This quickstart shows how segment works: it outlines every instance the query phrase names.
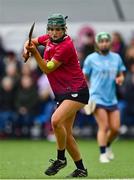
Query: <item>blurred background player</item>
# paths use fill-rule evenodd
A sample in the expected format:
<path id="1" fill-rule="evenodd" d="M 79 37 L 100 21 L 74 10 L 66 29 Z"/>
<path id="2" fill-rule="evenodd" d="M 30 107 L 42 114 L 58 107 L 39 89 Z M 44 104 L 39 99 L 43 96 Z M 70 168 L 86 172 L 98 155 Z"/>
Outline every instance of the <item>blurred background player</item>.
<path id="1" fill-rule="evenodd" d="M 83 74 L 81 70 L 74 46 L 70 37 L 66 33 L 66 17 L 60 14 L 52 14 L 48 19 L 47 30 L 48 34 L 32 39 L 31 45 L 29 46 L 27 41 L 24 46 L 24 55 L 23 53 L 24 59 L 28 55 L 27 51 L 32 53 L 36 60 L 40 68 L 47 76 L 53 91 L 55 95 L 55 98 L 58 103 L 58 107 L 53 114 L 51 120 L 52 126 L 56 137 L 57 147 L 57 160 L 52 160 L 51 165 L 45 172 L 45 174 L 50 176 L 56 174 L 59 170 L 63 168 L 67 165 L 67 161 L 65 155 L 65 149 L 68 151 L 74 161 L 77 169 L 67 177 L 86 177 L 88 174 L 83 164 L 82 159 L 75 140 L 72 134 L 72 129 L 74 121 L 77 111 L 84 107 L 84 105 L 88 103 L 89 95 L 88 88 Z M 43 60 L 41 56 L 36 47 L 36 46 L 41 45 L 45 46 L 44 58 Z M 51 60 L 51 66 L 48 65 Z"/>
<path id="2" fill-rule="evenodd" d="M 89 26 L 86 25 L 81 28 L 80 29 L 77 36 L 75 43 L 77 50 L 78 57 L 80 62 L 81 68 L 83 67 L 84 61 L 87 56 L 88 55 L 94 52 L 95 50 L 95 45 L 94 47 L 95 41 L 95 33 L 93 28 Z"/>
<path id="3" fill-rule="evenodd" d="M 84 63 L 84 66 L 83 71 L 86 77 L 89 82 L 90 100 L 90 101 L 94 101 L 96 103 L 96 107 L 94 113 L 94 115 L 98 125 L 98 130 L 97 137 L 98 143 L 100 150 L 100 157 L 99 159 L 101 163 L 107 163 L 114 158 L 114 154 L 113 154 L 111 149 L 110 146 L 114 139 L 117 137 L 120 125 L 120 116 L 117 103 L 116 90 L 116 84 L 121 86 L 124 80 L 124 75 L 125 67 L 120 56 L 116 53 L 114 53 L 110 51 L 111 45 L 111 35 L 106 32 L 101 32 L 96 35 L 96 39 L 97 51 L 93 53 L 88 56 L 87 57 Z"/>

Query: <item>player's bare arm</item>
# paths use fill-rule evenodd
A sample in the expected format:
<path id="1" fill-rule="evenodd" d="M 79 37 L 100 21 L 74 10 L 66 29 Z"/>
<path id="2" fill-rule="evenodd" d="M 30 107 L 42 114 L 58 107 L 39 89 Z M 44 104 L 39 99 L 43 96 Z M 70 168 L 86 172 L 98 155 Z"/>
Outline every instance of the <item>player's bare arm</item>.
<path id="1" fill-rule="evenodd" d="M 52 59 L 49 61 L 48 62 L 43 59 L 42 58 L 39 52 L 36 47 L 36 44 L 38 44 L 38 40 L 36 39 L 34 39 L 35 44 L 34 42 L 33 44 L 33 40 L 30 46 L 27 44 L 26 47 L 27 51 L 32 53 L 32 54 L 35 58 L 41 70 L 46 74 L 48 74 L 56 70 L 62 63 L 56 60 Z M 51 61 L 51 65 L 50 63 Z"/>
<path id="2" fill-rule="evenodd" d="M 121 74 L 120 72 L 116 78 L 116 84 L 121 85 L 123 84 L 125 77 L 124 78 L 124 73 L 122 71 Z"/>

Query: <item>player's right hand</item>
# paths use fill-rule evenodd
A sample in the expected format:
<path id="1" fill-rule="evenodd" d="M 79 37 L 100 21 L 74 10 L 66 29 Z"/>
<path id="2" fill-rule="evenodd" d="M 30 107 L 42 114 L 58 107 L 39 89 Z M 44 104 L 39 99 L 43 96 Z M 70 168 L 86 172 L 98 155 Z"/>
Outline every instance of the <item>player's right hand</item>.
<path id="1" fill-rule="evenodd" d="M 121 85 L 120 86 L 122 85 L 124 81 L 124 77 L 122 76 L 116 77 L 116 81 L 115 79 L 117 85 Z"/>
<path id="2" fill-rule="evenodd" d="M 26 48 L 28 45 L 29 41 L 28 40 L 24 43 L 24 47 L 23 50 L 25 54 L 27 53 L 27 49 Z"/>
<path id="3" fill-rule="evenodd" d="M 26 52 L 28 53 L 23 52 L 22 55 L 23 59 L 26 61 L 29 59 L 30 55 L 30 53 Z"/>
<path id="4" fill-rule="evenodd" d="M 37 48 L 36 48 L 35 44 L 31 41 L 30 46 L 29 43 L 26 47 L 26 49 L 27 51 L 32 53 L 32 54 L 36 53 Z"/>

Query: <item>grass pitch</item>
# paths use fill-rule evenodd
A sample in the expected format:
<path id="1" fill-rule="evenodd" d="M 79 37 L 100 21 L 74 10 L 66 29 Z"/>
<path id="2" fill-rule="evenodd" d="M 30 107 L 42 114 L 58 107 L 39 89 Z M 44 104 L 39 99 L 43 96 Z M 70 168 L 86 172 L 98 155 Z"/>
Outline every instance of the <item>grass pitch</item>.
<path id="1" fill-rule="evenodd" d="M 52 158 L 55 159 L 56 155 L 55 147 L 56 148 L 55 143 L 45 141 L 45 140 L 38 141 L 28 140 L 2 140 L 0 143 L 0 179 L 58 179 L 63 179 L 75 169 L 75 166 L 72 160 L 68 154 L 67 155 L 68 162 L 68 166 L 61 170 L 57 175 L 48 177 L 43 173 L 45 169 L 49 166 L 48 160 Z M 99 154 L 98 148 L 96 140 L 78 140 L 78 142 L 86 168 L 88 169 L 89 176 L 87 177 L 90 179 L 111 179 L 115 178 L 117 179 L 134 178 L 134 140 L 125 141 L 127 140 L 120 140 L 116 141 L 113 145 L 113 149 L 116 158 L 108 164 L 100 164 L 98 160 Z"/>

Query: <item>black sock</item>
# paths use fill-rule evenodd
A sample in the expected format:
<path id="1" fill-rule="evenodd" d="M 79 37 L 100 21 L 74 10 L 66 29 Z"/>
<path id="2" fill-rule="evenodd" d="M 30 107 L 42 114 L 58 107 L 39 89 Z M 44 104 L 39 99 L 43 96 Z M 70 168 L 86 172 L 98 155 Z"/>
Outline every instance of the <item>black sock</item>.
<path id="1" fill-rule="evenodd" d="M 102 154 L 106 152 L 106 146 L 100 146 L 100 153 Z"/>
<path id="2" fill-rule="evenodd" d="M 107 147 L 110 147 L 111 143 L 112 142 L 108 142 L 107 145 Z"/>
<path id="3" fill-rule="evenodd" d="M 78 161 L 75 161 L 75 164 L 78 170 L 79 169 L 85 170 L 82 160 L 82 159 Z"/>
<path id="4" fill-rule="evenodd" d="M 61 160 L 65 160 L 65 149 L 63 150 L 57 150 L 57 159 Z"/>

